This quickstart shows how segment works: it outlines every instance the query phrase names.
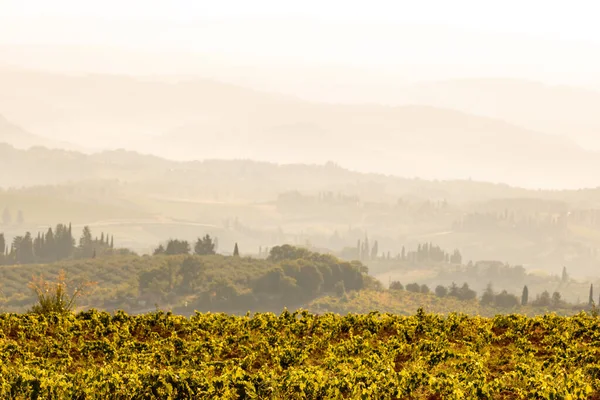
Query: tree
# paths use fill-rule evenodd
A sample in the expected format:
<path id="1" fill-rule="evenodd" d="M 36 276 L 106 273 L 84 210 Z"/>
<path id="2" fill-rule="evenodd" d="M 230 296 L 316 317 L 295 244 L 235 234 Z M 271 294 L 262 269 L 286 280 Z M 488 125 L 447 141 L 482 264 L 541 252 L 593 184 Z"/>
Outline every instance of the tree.
<path id="1" fill-rule="evenodd" d="M 165 249 L 163 245 L 161 244 L 154 250 L 153 255 L 165 254 Z"/>
<path id="2" fill-rule="evenodd" d="M 190 245 L 188 241 L 174 239 L 176 240 L 169 240 L 165 250 L 165 254 L 169 255 L 184 254 L 189 254 L 190 250 Z"/>
<path id="3" fill-rule="evenodd" d="M 405 248 L 403 245 L 401 252 L 401 260 L 404 260 L 402 261 L 406 260 L 406 253 Z"/>
<path id="4" fill-rule="evenodd" d="M 562 275 L 562 279 L 561 277 L 562 282 L 567 282 L 569 277 L 568 276 L 567 272 L 566 267 L 563 266 Z"/>
<path id="5" fill-rule="evenodd" d="M 180 268 L 180 272 L 182 276 L 182 284 L 188 292 L 192 292 L 197 289 L 198 283 L 199 277 L 200 277 L 204 268 L 202 263 L 198 259 L 191 256 L 187 256 L 184 260 Z"/>
<path id="6" fill-rule="evenodd" d="M 239 255 L 239 250 L 237 242 L 236 242 L 234 247 L 233 256 L 235 257 L 239 257 L 240 253 Z"/>
<path id="7" fill-rule="evenodd" d="M 215 243 L 212 239 L 208 234 L 202 238 L 198 238 L 195 245 L 194 250 L 195 254 L 202 255 L 212 255 L 216 254 L 215 247 Z"/>
<path id="8" fill-rule="evenodd" d="M 57 224 L 54 236 L 55 244 L 55 257 L 57 260 L 69 258 L 74 252 L 75 241 L 72 235 L 71 224 L 68 225 L 68 227 L 63 224 Z"/>
<path id="9" fill-rule="evenodd" d="M 377 258 L 378 254 L 378 243 L 376 239 L 375 241 L 372 248 L 371 255 L 370 259 L 374 260 Z"/>
<path id="10" fill-rule="evenodd" d="M 451 257 L 450 256 L 450 261 L 451 263 L 460 264 L 462 263 L 462 256 L 459 250 L 457 249 L 455 249 Z"/>
<path id="11" fill-rule="evenodd" d="M 18 210 L 17 220 L 17 224 L 20 225 L 22 225 L 24 222 L 24 218 L 22 210 Z"/>
<path id="12" fill-rule="evenodd" d="M 92 257 L 94 248 L 93 247 L 93 241 L 91 231 L 88 225 L 83 228 L 82 235 L 79 241 L 79 246 L 82 257 L 87 258 Z"/>
<path id="13" fill-rule="evenodd" d="M 10 225 L 12 222 L 12 216 L 9 208 L 7 207 L 5 207 L 2 218 L 3 224 L 4 225 Z"/>
<path id="14" fill-rule="evenodd" d="M 561 300 L 561 296 L 559 292 L 554 292 L 552 295 L 552 306 L 556 308 L 560 307 L 562 303 Z"/>
<path id="15" fill-rule="evenodd" d="M 302 260 L 298 260 L 294 263 L 296 267 L 285 265 L 284 268 L 286 275 L 293 276 L 296 280 L 298 287 L 302 290 L 302 295 L 306 298 L 310 298 L 319 293 L 324 283 L 324 279 L 322 274 L 319 270 L 313 263 Z"/>
<path id="16" fill-rule="evenodd" d="M 503 308 L 511 308 L 516 307 L 519 303 L 519 299 L 514 295 L 510 294 L 505 290 L 502 291 L 502 292 L 495 296 L 495 302 L 496 306 Z"/>
<path id="17" fill-rule="evenodd" d="M 392 290 L 404 290 L 404 286 L 398 281 L 392 281 L 389 286 L 389 289 Z"/>
<path id="18" fill-rule="evenodd" d="M 446 297 L 448 293 L 448 289 L 445 286 L 439 285 L 435 288 L 435 292 L 436 296 L 441 297 Z"/>
<path id="19" fill-rule="evenodd" d="M 452 282 L 448 290 L 448 296 L 459 298 L 459 289 L 456 283 L 454 282 Z"/>
<path id="20" fill-rule="evenodd" d="M 426 284 L 422 284 L 420 288 L 420 292 L 426 294 L 430 293 L 430 289 L 429 288 Z"/>
<path id="21" fill-rule="evenodd" d="M 23 236 L 18 236 L 13 239 L 12 246 L 13 261 L 20 264 L 26 264 L 33 263 L 35 259 L 33 248 L 33 241 L 30 233 L 28 232 Z"/>
<path id="22" fill-rule="evenodd" d="M 480 302 L 480 304 L 484 306 L 488 306 L 494 303 L 496 295 L 495 294 L 493 290 L 491 282 L 490 284 L 489 282 L 482 296 Z"/>
<path id="23" fill-rule="evenodd" d="M 311 254 L 307 249 L 297 247 L 285 244 L 281 246 L 275 246 L 271 248 L 269 254 L 268 259 L 272 261 L 277 262 L 285 260 L 289 260 L 306 259 L 310 258 Z"/>
<path id="24" fill-rule="evenodd" d="M 410 292 L 419 293 L 421 290 L 421 286 L 417 283 L 411 283 L 406 285 L 406 290 Z"/>
<path id="25" fill-rule="evenodd" d="M 343 297 L 345 294 L 346 293 L 344 283 L 343 281 L 338 281 L 334 286 L 334 290 L 336 294 L 337 297 Z"/>
<path id="26" fill-rule="evenodd" d="M 528 303 L 528 287 L 525 285 L 523 288 L 521 299 L 521 304 L 522 306 L 526 306 Z"/>
<path id="27" fill-rule="evenodd" d="M 589 300 L 588 303 L 590 306 L 593 305 L 594 302 L 593 297 L 593 284 L 590 284 L 589 296 Z"/>
<path id="28" fill-rule="evenodd" d="M 50 227 L 46 233 L 44 239 L 44 247 L 43 256 L 50 261 L 54 261 L 56 258 L 56 251 L 54 235 L 52 228 Z"/>
<path id="29" fill-rule="evenodd" d="M 477 297 L 477 293 L 473 290 L 469 288 L 468 284 L 466 282 L 459 288 L 453 283 L 451 287 L 449 295 L 457 298 L 460 300 L 471 300 L 476 298 Z"/>
<path id="30" fill-rule="evenodd" d="M 548 307 L 551 303 L 551 298 L 550 294 L 547 290 L 543 291 L 540 296 L 539 294 L 533 303 L 534 306 Z"/>

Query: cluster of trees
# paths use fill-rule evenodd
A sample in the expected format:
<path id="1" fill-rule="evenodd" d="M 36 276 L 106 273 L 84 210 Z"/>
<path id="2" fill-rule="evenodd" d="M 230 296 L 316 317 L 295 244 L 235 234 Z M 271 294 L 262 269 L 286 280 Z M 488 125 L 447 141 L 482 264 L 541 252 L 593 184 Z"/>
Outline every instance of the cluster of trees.
<path id="1" fill-rule="evenodd" d="M 284 306 L 295 306 L 323 294 L 330 293 L 341 296 L 347 291 L 361 290 L 371 280 L 366 276 L 367 270 L 361 263 L 342 261 L 331 255 L 310 252 L 306 249 L 287 245 L 272 247 L 267 260 L 234 257 L 202 257 L 197 254 L 165 259 L 166 264 L 143 272 L 139 275 L 139 291 L 142 296 L 150 296 L 153 300 L 170 302 L 179 297 L 184 296 L 191 298 L 190 308 L 201 310 L 239 311 L 244 312 L 250 309 L 279 309 Z"/>
<path id="2" fill-rule="evenodd" d="M 416 250 L 406 252 L 404 245 L 401 252 L 397 257 L 399 259 L 403 261 L 408 261 L 413 263 L 426 262 L 434 262 L 458 264 L 462 264 L 462 256 L 459 250 L 457 248 L 451 253 L 446 252 L 440 247 L 431 243 L 418 244 L 418 245 Z"/>
<path id="3" fill-rule="evenodd" d="M 357 255 L 356 259 L 362 261 L 367 261 L 377 259 L 379 253 L 379 249 L 378 242 L 375 240 L 371 248 L 368 236 L 366 236 L 364 241 L 358 240 L 356 249 Z"/>
<path id="4" fill-rule="evenodd" d="M 418 244 L 416 249 L 407 251 L 403 245 L 401 252 L 392 257 L 390 252 L 379 254 L 379 245 L 376 240 L 371 247 L 367 236 L 364 241 L 358 240 L 356 248 L 347 248 L 342 251 L 342 256 L 347 259 L 355 259 L 363 262 L 370 261 L 381 260 L 385 261 L 387 260 L 407 262 L 412 263 L 433 262 L 442 263 L 461 264 L 463 259 L 459 250 L 455 249 L 452 253 L 448 253 L 439 246 L 428 243 Z"/>
<path id="5" fill-rule="evenodd" d="M 538 294 L 533 301 L 529 301 L 529 290 L 525 284 L 520 298 L 504 290 L 497 294 L 490 283 L 480 297 L 479 302 L 482 306 L 491 306 L 501 308 L 511 308 L 530 305 L 534 307 L 555 308 L 559 308 L 569 306 L 561 297 L 560 292 L 556 291 L 551 294 L 547 291 Z M 435 295 L 439 297 L 453 297 L 460 300 L 472 300 L 477 298 L 477 292 L 472 290 L 466 282 L 460 287 L 453 282 L 451 286 L 438 285 L 434 291 Z M 389 287 L 390 290 L 405 290 L 410 292 L 427 294 L 432 292 L 426 284 L 411 283 L 404 286 L 400 281 L 392 281 Z M 593 286 L 590 286 L 589 305 L 593 305 Z"/>
<path id="6" fill-rule="evenodd" d="M 35 238 L 30 232 L 14 237 L 11 243 L 7 243 L 6 237 L 0 232 L 0 264 L 6 265 L 40 263 L 48 263 L 71 258 L 92 258 L 99 254 L 103 254 L 114 248 L 114 240 L 112 236 L 102 233 L 100 237 L 93 237 L 89 227 L 84 227 L 78 247 L 72 233 L 71 224 L 58 224 L 53 231 L 51 227 L 44 233 L 39 232 Z"/>
<path id="7" fill-rule="evenodd" d="M 493 230 L 505 229 L 516 230 L 520 232 L 531 232 L 548 231 L 552 232 L 561 231 L 566 227 L 567 217 L 566 213 L 553 214 L 555 213 L 534 213 L 516 214 L 513 212 L 504 211 L 506 212 L 489 212 L 485 213 L 477 212 L 467 214 L 459 220 L 454 222 L 452 226 L 453 230 L 458 231 L 470 231 Z"/>
<path id="8" fill-rule="evenodd" d="M 519 265 L 514 266 L 500 261 L 482 260 L 474 263 L 470 261 L 465 265 L 455 265 L 451 268 L 443 268 L 438 270 L 437 275 L 431 279 L 437 283 L 448 285 L 452 282 L 466 282 L 477 290 L 482 291 L 485 289 L 485 282 L 493 282 L 494 286 L 501 287 L 513 292 L 517 292 L 521 289 L 523 284 L 534 283 L 535 279 L 528 275 L 524 267 Z"/>
<path id="9" fill-rule="evenodd" d="M 466 282 L 460 287 L 453 282 L 450 286 L 438 285 L 434 291 L 435 295 L 439 297 L 453 297 L 462 300 L 468 301 L 477 298 L 477 293 L 469 287 L 469 286 Z M 400 281 L 394 281 L 390 283 L 389 290 L 404 290 L 416 293 L 420 293 L 427 294 L 432 292 L 427 285 L 415 283 L 411 283 L 404 286 Z"/>
<path id="10" fill-rule="evenodd" d="M 154 251 L 153 255 L 158 255 L 163 254 L 167 255 L 190 254 L 191 250 L 191 245 L 187 240 L 169 239 L 166 245 L 160 244 Z M 199 255 L 215 255 L 218 248 L 218 238 L 213 239 L 208 234 L 203 237 L 198 238 L 194 245 L 194 254 Z M 237 243 L 236 243 L 233 251 L 239 255 L 239 251 Z"/>
<path id="11" fill-rule="evenodd" d="M 571 221 L 576 222 L 576 223 L 593 227 L 600 227 L 600 209 L 576 209 L 567 214 L 567 218 Z"/>
<path id="12" fill-rule="evenodd" d="M 14 222 L 18 225 L 20 225 L 24 223 L 24 216 L 22 210 L 18 210 L 16 217 L 13 218 L 13 214 L 11 210 L 7 207 L 5 207 L 2 214 L 2 223 L 4 226 L 8 226 L 13 224 Z"/>

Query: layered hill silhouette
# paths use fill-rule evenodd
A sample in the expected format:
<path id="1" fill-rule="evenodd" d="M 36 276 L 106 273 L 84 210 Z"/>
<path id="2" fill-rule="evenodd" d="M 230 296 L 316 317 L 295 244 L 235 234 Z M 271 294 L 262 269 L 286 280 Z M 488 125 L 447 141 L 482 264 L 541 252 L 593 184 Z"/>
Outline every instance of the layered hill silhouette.
<path id="1" fill-rule="evenodd" d="M 72 185 L 84 182 L 112 182 L 126 187 L 145 196 L 152 194 L 162 197 L 191 198 L 213 197 L 214 193 L 223 193 L 227 198 L 253 202 L 271 201 L 281 194 L 290 191 L 299 191 L 304 193 L 337 192 L 358 196 L 365 201 L 396 201 L 401 197 L 445 200 L 457 202 L 485 201 L 500 198 L 542 198 L 563 200 L 565 196 L 600 202 L 600 189 L 569 191 L 550 191 L 530 190 L 509 185 L 470 180 L 435 180 L 413 179 L 381 174 L 355 172 L 330 162 L 325 164 L 281 164 L 243 160 L 212 160 L 180 162 L 124 150 L 115 150 L 89 154 L 71 151 L 35 147 L 28 150 L 17 149 L 5 144 L 0 144 L 0 169 L 10 172 L 0 176 L 0 187 L 27 187 L 43 185 Z"/>
<path id="2" fill-rule="evenodd" d="M 208 80 L 170 82 L 109 75 L 70 76 L 30 71 L 0 69 L 0 85 L 9 89 L 0 93 L 0 109 L 5 109 L 19 124 L 53 138 L 70 141 L 98 149 L 124 148 L 177 160 L 220 159 L 250 159 L 280 163 L 324 163 L 331 160 L 349 169 L 431 179 L 476 179 L 533 187 L 570 187 L 597 186 L 600 181 L 594 172 L 600 164 L 600 156 L 584 150 L 567 138 L 548 134 L 499 119 L 434 106 L 416 105 L 393 107 L 378 105 L 335 105 L 310 102 L 282 95 L 267 93 Z"/>
<path id="3" fill-rule="evenodd" d="M 52 140 L 33 134 L 14 124 L 1 115 L 0 116 L 0 143 L 5 143 L 20 149 L 28 149 L 37 146 L 42 146 L 50 148 L 63 148 L 71 146 L 66 143 Z"/>
<path id="4" fill-rule="evenodd" d="M 597 113 L 600 108 L 600 92 L 583 88 L 561 85 L 550 85 L 539 82 L 513 79 L 464 79 L 424 83 L 405 87 L 393 93 L 382 94 L 382 97 L 395 104 L 418 104 L 453 109 L 484 116 L 505 120 L 528 129 L 568 137 L 589 148 L 600 149 L 600 118 Z"/>

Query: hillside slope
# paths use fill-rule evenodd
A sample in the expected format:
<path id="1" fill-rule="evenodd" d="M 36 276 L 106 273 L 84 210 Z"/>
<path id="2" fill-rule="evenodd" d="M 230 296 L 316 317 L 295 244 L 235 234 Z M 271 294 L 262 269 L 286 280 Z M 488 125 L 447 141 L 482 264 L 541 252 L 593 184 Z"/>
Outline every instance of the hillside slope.
<path id="1" fill-rule="evenodd" d="M 454 109 L 469 113 L 505 120 L 528 129 L 567 137 L 585 146 L 600 150 L 600 119 L 597 112 L 600 107 L 600 92 L 583 88 L 560 85 L 548 85 L 540 82 L 511 79 L 470 79 L 429 82 L 405 87 L 400 91 L 386 94 L 386 99 L 394 104 L 417 104 Z"/>
<path id="2" fill-rule="evenodd" d="M 0 93 L 0 110 L 27 128 L 58 140 L 67 140 L 98 149 L 124 148 L 180 160 L 194 160 L 212 158 L 239 158 L 281 163 L 322 163 L 333 161 L 355 170 L 434 179 L 470 178 L 533 187 L 567 187 L 596 186 L 599 182 L 593 172 L 600 163 L 600 156 L 585 151 L 567 140 L 492 118 L 430 106 L 387 107 L 378 105 L 337 105 L 314 103 L 208 80 L 181 81 L 177 82 L 142 80 L 127 76 L 99 75 L 68 76 L 30 71 L 2 69 L 0 73 L 0 85 L 9 89 Z"/>
<path id="3" fill-rule="evenodd" d="M 51 148 L 62 148 L 71 147 L 69 144 L 49 139 L 33 134 L 14 124 L 8 120 L 2 115 L 0 113 L 0 143 L 5 143 L 20 149 L 28 149 L 37 146 L 43 146 Z"/>

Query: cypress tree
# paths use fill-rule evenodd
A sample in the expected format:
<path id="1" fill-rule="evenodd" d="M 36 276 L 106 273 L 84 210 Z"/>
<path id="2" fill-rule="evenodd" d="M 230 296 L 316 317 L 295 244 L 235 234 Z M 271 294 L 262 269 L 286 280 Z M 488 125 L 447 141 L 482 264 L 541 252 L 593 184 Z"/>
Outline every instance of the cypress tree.
<path id="1" fill-rule="evenodd" d="M 589 303 L 590 307 L 592 305 L 594 300 L 593 299 L 593 284 L 590 284 L 589 297 Z"/>
<path id="2" fill-rule="evenodd" d="M 10 225 L 12 222 L 12 216 L 9 208 L 7 207 L 6 207 L 3 212 L 2 221 L 4 225 Z"/>
<path id="3" fill-rule="evenodd" d="M 234 247 L 233 256 L 235 257 L 239 257 L 239 250 L 237 242 L 236 242 Z"/>
<path id="4" fill-rule="evenodd" d="M 371 256 L 369 257 L 373 260 L 376 260 L 378 256 L 378 243 L 376 239 L 375 241 L 372 248 L 371 252 Z"/>
<path id="5" fill-rule="evenodd" d="M 521 303 L 522 306 L 526 306 L 528 303 L 528 287 L 525 285 L 522 292 Z"/>

